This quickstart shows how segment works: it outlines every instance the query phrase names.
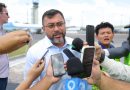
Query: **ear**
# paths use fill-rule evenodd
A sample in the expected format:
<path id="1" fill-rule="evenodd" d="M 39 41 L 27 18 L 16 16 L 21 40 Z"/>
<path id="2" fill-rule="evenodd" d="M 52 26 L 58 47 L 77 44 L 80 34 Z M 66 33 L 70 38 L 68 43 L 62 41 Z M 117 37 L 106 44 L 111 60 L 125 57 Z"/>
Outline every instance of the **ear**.
<path id="1" fill-rule="evenodd" d="M 98 35 L 94 35 L 96 36 L 96 39 L 98 39 Z"/>
<path id="2" fill-rule="evenodd" d="M 45 33 L 45 28 L 43 26 L 42 29 L 43 33 Z"/>

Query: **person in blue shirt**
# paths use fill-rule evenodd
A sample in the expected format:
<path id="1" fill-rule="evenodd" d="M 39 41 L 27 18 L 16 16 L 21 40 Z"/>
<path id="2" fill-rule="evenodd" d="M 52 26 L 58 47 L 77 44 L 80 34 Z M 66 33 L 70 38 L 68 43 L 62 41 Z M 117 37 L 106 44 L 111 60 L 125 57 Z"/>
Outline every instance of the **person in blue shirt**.
<path id="1" fill-rule="evenodd" d="M 96 26 L 95 29 L 96 37 L 98 41 L 99 45 L 101 45 L 102 49 L 110 48 L 114 48 L 114 47 L 111 42 L 112 42 L 114 35 L 114 28 L 112 24 L 108 22 L 102 22 Z"/>
<path id="2" fill-rule="evenodd" d="M 114 35 L 114 28 L 112 24 L 108 22 L 102 22 L 96 26 L 95 29 L 96 37 L 98 41 L 98 43 L 101 47 L 103 49 L 114 48 L 116 47 L 112 44 Z M 120 61 L 120 59 L 118 58 L 111 58 L 114 59 L 117 61 Z"/>

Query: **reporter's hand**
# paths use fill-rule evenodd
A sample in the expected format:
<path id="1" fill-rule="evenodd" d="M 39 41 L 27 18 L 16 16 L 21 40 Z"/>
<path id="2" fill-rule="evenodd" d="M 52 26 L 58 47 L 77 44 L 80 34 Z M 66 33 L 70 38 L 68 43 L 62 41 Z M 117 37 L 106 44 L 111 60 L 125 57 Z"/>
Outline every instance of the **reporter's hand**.
<path id="1" fill-rule="evenodd" d="M 52 84 L 56 82 L 61 78 L 59 77 L 55 77 L 53 76 L 53 72 L 51 63 L 51 59 L 49 62 L 49 63 L 46 74 L 45 78 L 46 76 Z"/>
<path id="2" fill-rule="evenodd" d="M 20 31 L 15 31 L 8 33 L 3 36 L 0 37 L 0 43 L 1 41 L 0 48 L 0 54 L 7 53 L 11 52 L 25 45 L 26 43 L 27 45 L 27 41 L 28 43 L 31 39 L 31 38 L 27 31 L 19 30 Z"/>
<path id="3" fill-rule="evenodd" d="M 92 69 L 92 73 L 90 77 L 84 79 L 87 80 L 88 83 L 91 84 L 95 84 L 99 82 L 100 82 L 101 78 L 101 73 L 100 68 L 99 61 L 98 61 L 94 59 Z"/>
<path id="4" fill-rule="evenodd" d="M 28 73 L 27 76 L 26 80 L 27 78 L 29 81 L 33 81 L 40 75 L 44 68 L 44 66 L 45 64 L 43 60 L 38 60 L 31 68 Z"/>
<path id="5" fill-rule="evenodd" d="M 100 60 L 101 54 L 103 50 L 102 49 L 100 45 L 96 43 L 95 44 L 95 58 L 96 60 Z"/>

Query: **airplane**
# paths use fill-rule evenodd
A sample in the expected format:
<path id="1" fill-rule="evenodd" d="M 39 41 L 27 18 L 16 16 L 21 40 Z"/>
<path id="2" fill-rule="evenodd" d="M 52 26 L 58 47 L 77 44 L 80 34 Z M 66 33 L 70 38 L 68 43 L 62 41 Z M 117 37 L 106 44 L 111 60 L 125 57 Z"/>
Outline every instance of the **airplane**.
<path id="1" fill-rule="evenodd" d="M 125 28 L 130 28 L 130 24 L 125 26 L 123 27 Z"/>
<path id="2" fill-rule="evenodd" d="M 22 30 L 20 29 L 24 30 L 28 30 L 27 29 L 31 31 L 29 32 L 35 33 L 40 32 L 40 34 L 42 30 L 41 29 L 42 25 L 36 24 L 29 24 L 17 23 L 9 22 L 3 25 L 3 29 L 8 32 L 10 32 L 16 30 L 20 30 L 18 29 Z"/>

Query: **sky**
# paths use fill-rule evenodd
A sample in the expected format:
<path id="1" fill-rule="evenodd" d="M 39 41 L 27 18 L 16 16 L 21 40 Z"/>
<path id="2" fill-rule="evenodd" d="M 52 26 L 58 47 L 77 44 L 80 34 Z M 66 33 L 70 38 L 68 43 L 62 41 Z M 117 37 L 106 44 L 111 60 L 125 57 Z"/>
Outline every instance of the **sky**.
<path id="1" fill-rule="evenodd" d="M 60 10 L 64 15 L 66 19 L 67 23 L 67 25 L 83 26 L 90 25 L 96 25 L 102 22 L 109 22 L 113 24 L 114 25 L 126 25 L 130 23 L 130 11 L 129 13 L 130 7 L 130 0 L 2 0 L 0 1 L 4 3 L 8 6 L 7 7 L 10 17 L 9 21 L 14 22 L 19 22 L 24 23 L 26 22 L 31 23 L 31 13 L 32 3 L 33 1 L 37 1 L 39 2 L 38 15 L 38 22 L 40 25 L 42 21 L 41 18 L 42 16 L 45 11 L 53 8 L 56 9 Z"/>

